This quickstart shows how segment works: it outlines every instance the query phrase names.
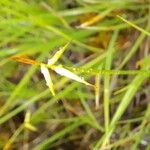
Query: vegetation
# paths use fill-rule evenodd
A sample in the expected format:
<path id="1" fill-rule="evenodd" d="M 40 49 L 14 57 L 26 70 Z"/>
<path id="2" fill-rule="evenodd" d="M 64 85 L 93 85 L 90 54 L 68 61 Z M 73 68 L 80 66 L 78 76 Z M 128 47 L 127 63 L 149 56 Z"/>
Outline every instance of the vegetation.
<path id="1" fill-rule="evenodd" d="M 35 149 L 33 150 L 63 149 L 67 150 L 74 149 L 90 149 L 94 150 L 101 149 L 131 149 L 135 150 L 146 149 L 150 149 L 150 92 L 150 19 L 150 5 L 149 1 L 139 0 L 128 0 L 124 1 L 120 0 L 69 0 L 62 1 L 60 0 L 0 0 L 0 73 L 1 71 L 0 81 L 0 149 Z"/>

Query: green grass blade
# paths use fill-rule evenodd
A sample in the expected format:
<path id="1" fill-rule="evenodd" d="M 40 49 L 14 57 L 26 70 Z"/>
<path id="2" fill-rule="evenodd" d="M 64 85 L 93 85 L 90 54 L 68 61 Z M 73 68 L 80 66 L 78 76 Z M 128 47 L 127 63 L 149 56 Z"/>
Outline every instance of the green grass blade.
<path id="1" fill-rule="evenodd" d="M 125 94 L 114 115 L 111 122 L 108 134 L 105 134 L 104 139 L 102 141 L 102 145 L 103 147 L 106 143 L 108 139 L 112 134 L 116 127 L 116 125 L 119 120 L 125 111 L 127 107 L 132 100 L 134 95 L 137 91 L 138 89 L 145 80 L 150 77 L 150 75 L 146 74 L 141 74 L 137 75 L 130 85 L 129 86 L 129 87 Z M 96 144 L 96 148 L 98 148 L 100 146 L 101 142 L 99 142 Z"/>
<path id="2" fill-rule="evenodd" d="M 78 121 L 70 125 L 58 132 L 52 136 L 46 139 L 46 140 L 39 144 L 34 148 L 32 149 L 35 150 L 46 150 L 44 149 L 48 148 L 48 146 L 57 140 L 63 137 L 67 134 L 68 134 L 73 130 L 74 130 L 78 127 L 84 124 L 84 122 L 80 121 Z"/>
<path id="3" fill-rule="evenodd" d="M 150 36 L 150 33 L 147 31 L 143 29 L 129 21 L 118 15 L 117 16 L 118 18 L 130 25 L 143 33 L 149 36 Z"/>
<path id="4" fill-rule="evenodd" d="M 81 93 L 77 94 L 79 95 L 81 102 L 87 113 L 91 119 L 96 128 L 100 130 L 102 133 L 104 131 L 103 127 L 100 125 L 99 124 L 96 119 L 89 107 L 87 103 L 86 103 L 84 98 L 82 94 Z"/>
<path id="5" fill-rule="evenodd" d="M 104 78 L 104 112 L 105 128 L 105 132 L 108 133 L 109 127 L 110 118 L 109 114 L 110 116 L 109 109 L 110 93 L 109 90 L 110 92 L 109 86 L 110 88 L 110 75 L 105 75 Z M 112 61 L 114 48 L 116 40 L 118 36 L 118 31 L 115 31 L 113 35 L 112 36 L 111 40 L 108 47 L 106 59 L 105 65 L 105 69 L 107 70 L 111 69 L 111 65 Z"/>

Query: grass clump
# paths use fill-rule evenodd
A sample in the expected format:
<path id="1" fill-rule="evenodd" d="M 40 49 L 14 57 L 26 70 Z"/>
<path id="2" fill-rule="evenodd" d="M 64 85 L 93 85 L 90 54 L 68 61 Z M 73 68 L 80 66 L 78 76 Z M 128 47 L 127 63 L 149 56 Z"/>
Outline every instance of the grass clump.
<path id="1" fill-rule="evenodd" d="M 0 83 L 0 142 L 0 149 L 34 149 L 38 150 L 43 149 L 110 149 L 149 149 L 149 140 L 150 126 L 149 121 L 150 109 L 149 105 L 150 75 L 149 45 L 150 25 L 149 21 L 150 13 L 148 1 L 120 1 L 78 0 L 68 1 L 54 0 L 50 1 L 32 0 L 14 0 L 13 2 L 8 0 L 0 1 L 0 36 L 0 66 L 1 70 Z"/>

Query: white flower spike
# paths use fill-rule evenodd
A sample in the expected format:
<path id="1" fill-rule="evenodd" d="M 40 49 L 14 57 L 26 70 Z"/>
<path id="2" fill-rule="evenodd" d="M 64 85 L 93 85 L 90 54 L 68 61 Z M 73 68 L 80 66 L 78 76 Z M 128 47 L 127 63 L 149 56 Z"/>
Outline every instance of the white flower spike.
<path id="1" fill-rule="evenodd" d="M 52 69 L 57 73 L 61 75 L 71 79 L 77 81 L 81 83 L 83 83 L 89 86 L 92 86 L 93 88 L 93 85 L 87 82 L 82 78 L 78 76 L 72 72 L 66 69 L 61 66 L 53 66 L 53 68 Z"/>
<path id="2" fill-rule="evenodd" d="M 43 64 L 41 64 L 41 72 L 44 76 L 46 83 L 46 84 L 49 88 L 53 96 L 55 96 L 55 93 L 53 84 L 48 68 Z"/>

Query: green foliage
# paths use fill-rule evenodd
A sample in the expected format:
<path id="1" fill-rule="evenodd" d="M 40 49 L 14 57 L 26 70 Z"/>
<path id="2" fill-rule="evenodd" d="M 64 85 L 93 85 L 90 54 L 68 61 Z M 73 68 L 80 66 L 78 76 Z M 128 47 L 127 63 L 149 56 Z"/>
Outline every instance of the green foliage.
<path id="1" fill-rule="evenodd" d="M 142 142 L 148 135 L 150 128 L 149 120 L 150 108 L 148 104 L 148 100 L 150 88 L 149 84 L 150 72 L 149 68 L 150 64 L 150 57 L 148 53 L 150 28 L 149 17 L 150 17 L 149 2 L 122 0 L 115 1 L 84 0 L 65 1 L 57 0 L 16 0 L 12 1 L 8 0 L 0 0 L 0 74 L 0 131 L 0 148 L 9 149 L 19 149 L 23 146 L 25 148 L 29 146 L 29 149 L 51 149 L 68 148 L 69 142 L 74 146 L 78 146 L 74 149 L 84 148 L 82 149 L 112 149 L 123 148 L 138 149 Z M 40 63 L 40 65 L 24 65 L 9 58 L 14 55 L 27 56 Z M 46 80 L 46 84 L 41 73 L 42 72 Z M 134 108 L 133 103 L 139 103 Z M 149 149 L 148 143 L 144 148 Z M 128 141 L 132 144 L 128 146 Z M 40 73 L 40 66 L 42 68 Z M 92 80 L 96 78 L 96 81 Z"/>

